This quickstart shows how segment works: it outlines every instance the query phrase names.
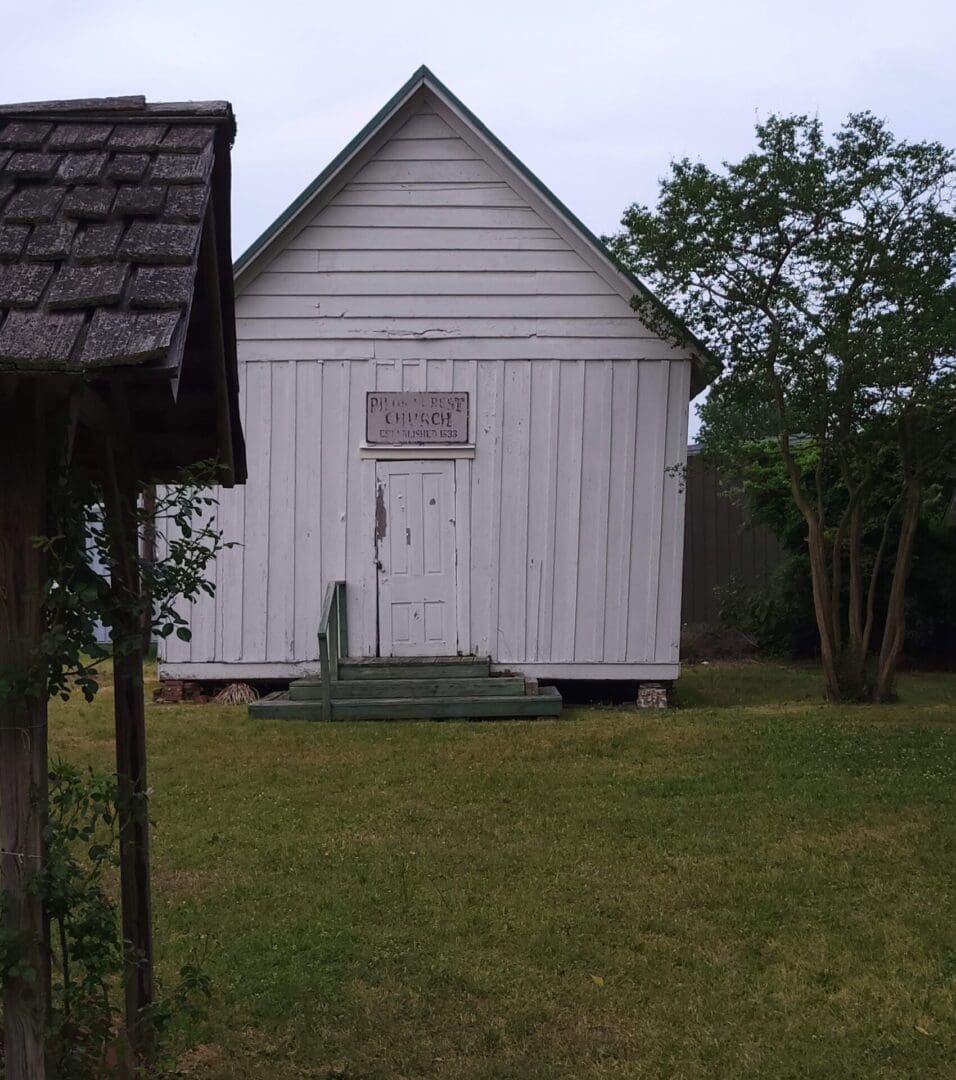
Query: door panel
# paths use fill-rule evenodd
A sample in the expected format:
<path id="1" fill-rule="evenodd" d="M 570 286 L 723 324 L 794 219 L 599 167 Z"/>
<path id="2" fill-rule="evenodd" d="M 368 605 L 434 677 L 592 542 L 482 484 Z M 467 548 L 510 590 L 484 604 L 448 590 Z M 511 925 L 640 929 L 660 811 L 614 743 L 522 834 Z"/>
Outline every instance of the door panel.
<path id="1" fill-rule="evenodd" d="M 380 655 L 454 655 L 458 652 L 456 606 L 456 532 L 454 515 L 455 493 L 453 461 L 379 461 L 376 466 L 377 525 L 376 540 L 379 565 L 379 648 Z"/>

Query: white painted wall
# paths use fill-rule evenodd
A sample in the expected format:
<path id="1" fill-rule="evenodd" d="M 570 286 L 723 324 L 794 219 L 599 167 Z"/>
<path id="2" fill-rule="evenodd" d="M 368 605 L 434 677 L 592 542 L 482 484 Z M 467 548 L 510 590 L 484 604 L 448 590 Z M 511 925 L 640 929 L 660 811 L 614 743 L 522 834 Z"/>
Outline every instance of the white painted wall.
<path id="1" fill-rule="evenodd" d="M 166 643 L 165 674 L 220 677 L 228 671 L 254 677 L 316 667 L 318 621 L 326 581 L 347 580 L 351 654 L 372 655 L 375 649 L 374 461 L 361 455 L 367 390 L 468 390 L 475 457 L 456 460 L 459 647 L 542 675 L 672 677 L 677 674 L 683 510 L 682 485 L 673 468 L 685 460 L 690 360 L 641 326 L 614 276 L 449 108 L 426 94 L 379 139 L 370 160 L 358 162 L 332 196 L 248 275 L 237 296 L 241 395 L 250 469 L 246 488 L 220 492 L 219 525 L 239 546 L 222 554 L 215 569 L 217 598 L 201 600 L 190 612 L 193 641 Z"/>

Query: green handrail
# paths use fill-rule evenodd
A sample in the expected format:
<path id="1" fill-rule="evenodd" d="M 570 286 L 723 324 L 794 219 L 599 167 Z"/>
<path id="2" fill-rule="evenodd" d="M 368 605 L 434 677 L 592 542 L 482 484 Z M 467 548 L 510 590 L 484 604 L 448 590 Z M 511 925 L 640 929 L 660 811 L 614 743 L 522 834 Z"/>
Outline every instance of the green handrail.
<path id="1" fill-rule="evenodd" d="M 347 653 L 348 632 L 347 627 L 346 594 L 346 586 L 344 581 L 333 581 L 328 584 L 325 592 L 318 635 L 322 691 L 322 713 L 324 721 L 332 721 L 332 682 L 339 679 L 339 662 Z"/>

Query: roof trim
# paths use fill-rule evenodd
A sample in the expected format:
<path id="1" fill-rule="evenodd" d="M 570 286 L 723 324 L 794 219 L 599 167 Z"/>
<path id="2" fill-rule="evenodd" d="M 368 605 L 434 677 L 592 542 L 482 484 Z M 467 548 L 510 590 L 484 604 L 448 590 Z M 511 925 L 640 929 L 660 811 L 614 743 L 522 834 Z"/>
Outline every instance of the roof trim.
<path id="1" fill-rule="evenodd" d="M 43 119 L 59 117 L 77 120 L 78 114 L 103 116 L 110 120 L 131 116 L 136 120 L 149 119 L 156 117 L 189 118 L 201 117 L 210 122 L 220 119 L 233 119 L 231 103 L 223 101 L 148 102 L 143 94 L 100 98 L 88 98 L 0 104 L 0 116 L 7 117 L 43 115 Z"/>
<path id="2" fill-rule="evenodd" d="M 716 378 L 722 370 L 722 363 L 662 301 L 638 278 L 619 262 L 597 236 L 426 66 L 422 65 L 296 199 L 246 248 L 233 265 L 236 279 L 242 276 L 284 229 L 320 195 L 323 190 L 373 137 L 398 111 L 416 91 L 424 87 L 434 91 L 456 110 L 555 211 L 619 274 L 634 288 L 636 296 L 656 309 L 673 328 L 676 337 L 693 351 L 694 375 L 691 394 L 696 394 Z"/>

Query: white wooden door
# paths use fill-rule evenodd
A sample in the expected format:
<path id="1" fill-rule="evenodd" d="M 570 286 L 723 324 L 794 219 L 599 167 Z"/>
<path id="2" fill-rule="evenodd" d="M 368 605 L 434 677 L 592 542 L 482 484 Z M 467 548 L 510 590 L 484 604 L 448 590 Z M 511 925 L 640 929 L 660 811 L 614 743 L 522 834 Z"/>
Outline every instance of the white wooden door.
<path id="1" fill-rule="evenodd" d="M 454 461 L 378 461 L 376 467 L 376 539 L 378 564 L 379 650 L 381 656 L 430 655 L 453 655 L 457 654 L 455 482 Z"/>

